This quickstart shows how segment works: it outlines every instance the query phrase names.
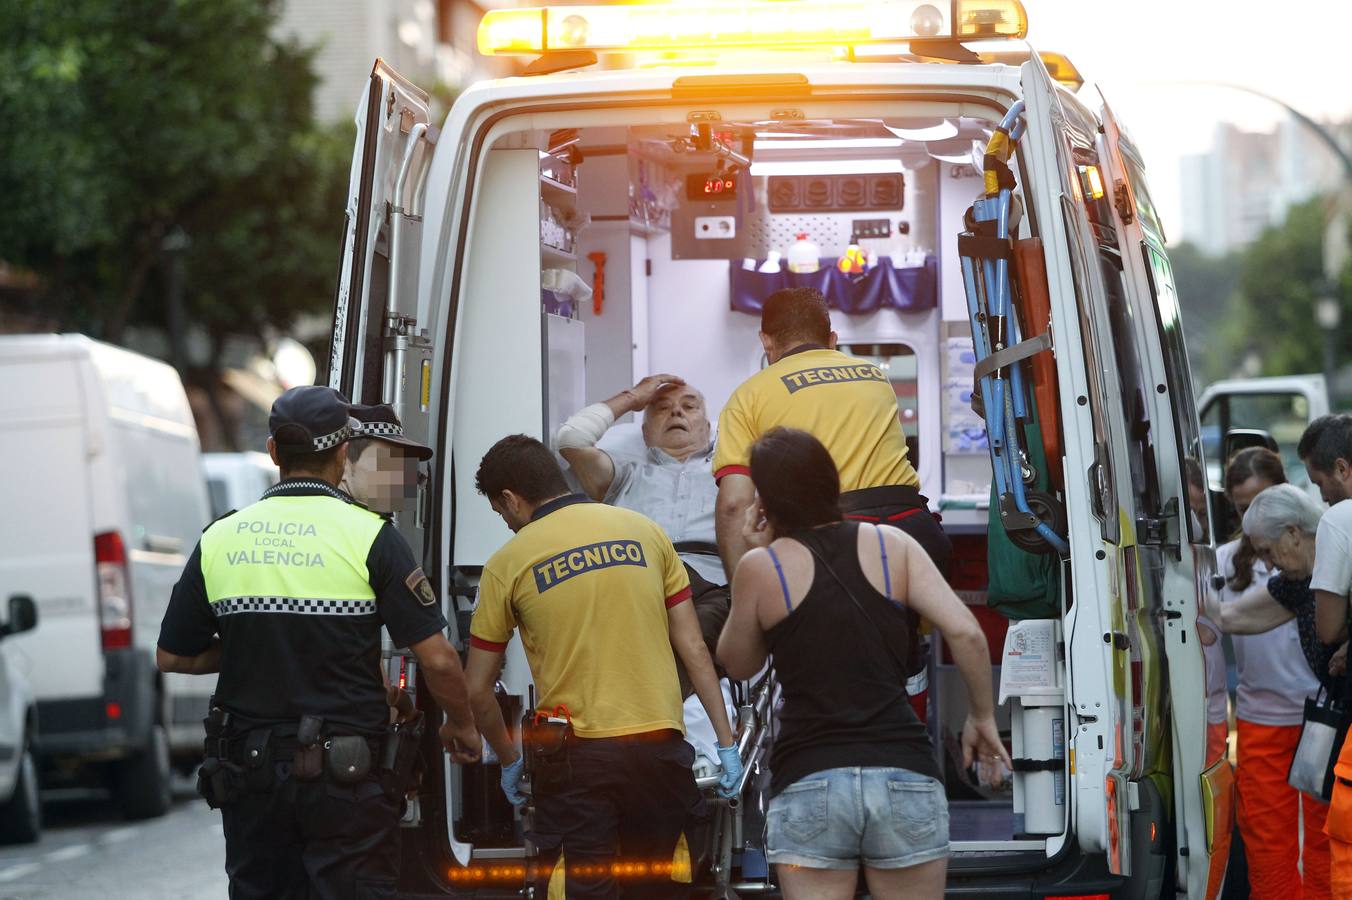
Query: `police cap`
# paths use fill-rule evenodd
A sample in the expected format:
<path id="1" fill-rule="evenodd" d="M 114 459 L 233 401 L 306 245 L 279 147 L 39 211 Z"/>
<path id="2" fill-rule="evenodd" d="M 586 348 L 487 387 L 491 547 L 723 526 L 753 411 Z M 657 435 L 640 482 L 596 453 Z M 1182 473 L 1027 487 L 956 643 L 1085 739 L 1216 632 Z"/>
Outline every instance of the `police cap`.
<path id="1" fill-rule="evenodd" d="M 434 455 L 430 447 L 415 441 L 405 435 L 402 425 L 392 406 L 385 404 L 366 405 L 354 404 L 351 408 L 351 415 L 358 423 L 353 439 L 367 438 L 380 440 L 406 449 L 420 460 L 428 460 Z"/>
<path id="2" fill-rule="evenodd" d="M 329 387 L 316 385 L 296 387 L 286 391 L 273 403 L 269 419 L 269 432 L 279 446 L 305 451 L 318 452 L 337 446 L 352 437 L 358 424 L 351 416 L 351 404 L 341 392 Z"/>

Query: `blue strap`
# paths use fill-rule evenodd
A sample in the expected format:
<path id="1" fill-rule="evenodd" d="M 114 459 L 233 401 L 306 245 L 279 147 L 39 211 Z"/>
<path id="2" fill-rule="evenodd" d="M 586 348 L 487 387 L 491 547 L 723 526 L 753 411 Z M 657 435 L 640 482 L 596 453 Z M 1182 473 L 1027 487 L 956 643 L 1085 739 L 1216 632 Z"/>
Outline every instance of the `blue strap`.
<path id="1" fill-rule="evenodd" d="M 786 579 L 780 562 L 775 552 L 771 547 L 767 546 L 767 550 L 777 573 L 783 594 L 786 608 L 790 613 L 793 611 Z"/>
<path id="2" fill-rule="evenodd" d="M 880 549 L 885 589 L 884 594 L 889 601 L 892 601 L 890 582 L 890 574 L 888 560 L 883 533 L 880 526 L 874 526 L 878 539 Z"/>

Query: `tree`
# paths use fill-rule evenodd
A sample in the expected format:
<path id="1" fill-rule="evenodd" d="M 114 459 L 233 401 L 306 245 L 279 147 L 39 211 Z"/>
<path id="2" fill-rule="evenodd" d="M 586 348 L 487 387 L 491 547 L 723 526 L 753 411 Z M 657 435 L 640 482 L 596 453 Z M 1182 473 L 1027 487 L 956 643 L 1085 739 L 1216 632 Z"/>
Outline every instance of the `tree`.
<path id="1" fill-rule="evenodd" d="M 81 329 L 116 341 L 130 322 L 164 325 L 166 316 L 156 277 L 165 236 L 181 227 L 192 241 L 186 256 L 191 288 L 186 295 L 188 316 L 217 336 L 229 333 L 256 334 L 265 324 L 284 325 L 302 311 L 323 308 L 332 295 L 351 135 L 314 126 L 310 95 L 315 82 L 308 50 L 272 38 L 275 0 L 8 0 L 0 6 L 0 174 L 0 259 L 35 271 L 43 287 L 30 298 L 63 328 Z"/>
<path id="2" fill-rule="evenodd" d="M 1281 225 L 1268 227 L 1241 255 L 1237 308 L 1220 337 L 1234 361 L 1251 352 L 1259 355 L 1265 376 L 1317 372 L 1321 365 L 1320 349 L 1325 339 L 1315 317 L 1315 303 L 1324 290 L 1323 239 L 1327 218 L 1325 199 L 1315 198 L 1292 207 Z M 1352 272 L 1345 272 L 1341 284 L 1332 291 L 1341 301 L 1345 326 L 1340 330 L 1337 359 L 1346 359 L 1352 352 L 1352 328 L 1346 327 L 1352 320 Z"/>

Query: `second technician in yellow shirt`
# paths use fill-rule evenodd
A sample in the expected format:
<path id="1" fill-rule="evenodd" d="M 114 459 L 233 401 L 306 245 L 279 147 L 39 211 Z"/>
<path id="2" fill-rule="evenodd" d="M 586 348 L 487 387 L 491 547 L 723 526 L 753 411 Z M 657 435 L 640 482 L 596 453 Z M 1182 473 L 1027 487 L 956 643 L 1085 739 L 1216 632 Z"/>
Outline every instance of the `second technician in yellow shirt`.
<path id="1" fill-rule="evenodd" d="M 538 694 L 538 709 L 558 712 L 571 723 L 560 751 L 545 764 L 538 755 L 531 783 L 536 812 L 529 839 L 541 851 L 541 897 L 561 859 L 567 897 L 614 897 L 612 865 L 618 855 L 646 862 L 670 860 L 683 832 L 702 811 L 703 800 L 691 772 L 695 752 L 683 739 L 684 717 L 674 653 L 679 656 L 714 727 L 724 769 L 721 787 L 726 792 L 740 781 L 741 766 L 712 661 L 700 631 L 684 566 L 662 528 L 638 513 L 569 494 L 563 474 L 549 449 L 533 438 L 517 434 L 500 440 L 482 459 L 475 484 L 516 535 L 484 565 L 473 619 L 466 674 L 477 723 L 503 765 L 503 790 L 514 804 L 524 802 L 517 789 L 522 763 L 493 692 L 508 641 L 518 629 Z M 650 868 L 645 896 L 678 897 L 687 890 L 658 865 Z"/>

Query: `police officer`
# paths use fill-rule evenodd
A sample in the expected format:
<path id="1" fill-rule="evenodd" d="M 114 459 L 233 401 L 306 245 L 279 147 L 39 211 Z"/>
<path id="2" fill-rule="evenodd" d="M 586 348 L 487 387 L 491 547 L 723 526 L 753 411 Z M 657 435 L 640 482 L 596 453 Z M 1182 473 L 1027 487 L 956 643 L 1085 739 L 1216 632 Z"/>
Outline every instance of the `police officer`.
<path id="1" fill-rule="evenodd" d="M 390 715 L 380 667 L 380 629 L 386 625 L 394 642 L 415 652 L 430 693 L 449 717 L 439 733 L 443 744 L 459 762 L 477 759 L 479 743 L 458 658 L 446 639 L 436 594 L 395 528 L 336 488 L 343 472 L 346 443 L 354 431 L 347 400 L 329 387 L 309 386 L 286 391 L 272 407 L 268 448 L 282 478 L 260 501 L 214 522 L 204 533 L 173 592 L 160 632 L 157 661 L 162 672 L 219 673 L 198 790 L 222 813 L 231 897 L 394 898 L 399 864 L 399 794 L 408 786 L 385 769 Z"/>
<path id="2" fill-rule="evenodd" d="M 518 628 L 538 694 L 538 707 L 559 721 L 536 730 L 530 740 L 535 817 L 529 837 L 542 855 L 536 896 L 557 896 L 550 888 L 562 882 L 567 897 L 620 897 L 614 864 L 622 861 L 621 878 L 627 896 L 680 897 L 688 892 L 689 873 L 671 865 L 685 829 L 703 816 L 703 800 L 692 775 L 694 751 L 683 739 L 683 711 L 673 652 L 681 658 L 717 735 L 724 793 L 740 781 L 741 765 L 713 666 L 693 608 L 688 576 L 670 540 L 654 522 L 633 511 L 597 503 L 580 494 L 569 494 L 564 476 L 549 449 L 533 438 L 515 434 L 498 441 L 482 459 L 475 484 L 516 535 L 492 556 L 482 571 L 466 669 L 476 720 L 502 764 L 503 791 L 516 806 L 525 802 L 518 785 L 524 762 L 508 731 L 493 691 L 510 637 Z"/>
<path id="3" fill-rule="evenodd" d="M 432 449 L 409 438 L 392 406 L 387 404 L 367 405 L 353 404 L 350 415 L 360 424 L 348 445 L 347 462 L 341 488 L 366 507 L 382 515 L 392 514 L 416 496 L 418 480 L 418 463 L 432 458 Z"/>
<path id="4" fill-rule="evenodd" d="M 894 525 L 914 537 L 945 573 L 952 547 L 919 491 L 919 480 L 907 454 L 905 437 L 900 425 L 895 393 L 886 375 L 876 365 L 838 352 L 825 298 L 814 288 L 788 288 L 771 293 L 763 306 L 760 339 L 770 364 L 738 386 L 721 413 L 713 467 L 718 486 L 715 533 L 727 573 L 731 574 L 749 546 L 741 530 L 754 497 L 749 466 L 751 447 L 760 436 L 778 425 L 808 431 L 826 447 L 835 462 L 841 479 L 841 505 L 847 519 Z"/>

